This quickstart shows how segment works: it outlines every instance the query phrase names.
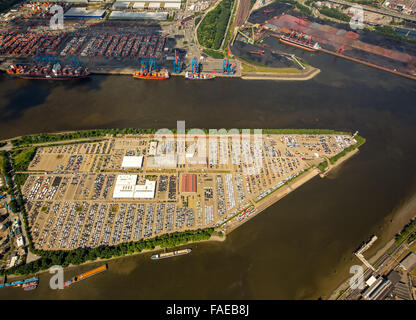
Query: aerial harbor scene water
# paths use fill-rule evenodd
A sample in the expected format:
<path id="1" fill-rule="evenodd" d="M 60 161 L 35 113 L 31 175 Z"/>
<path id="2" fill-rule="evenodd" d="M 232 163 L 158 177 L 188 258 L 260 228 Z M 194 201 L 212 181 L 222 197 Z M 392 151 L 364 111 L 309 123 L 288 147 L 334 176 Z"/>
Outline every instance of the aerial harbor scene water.
<path id="1" fill-rule="evenodd" d="M 1 165 L 0 194 L 0 299 L 271 299 L 414 300 L 416 280 L 416 187 L 416 120 L 416 58 L 415 3 L 411 0 L 393 3 L 370 1 L 362 6 L 362 29 L 351 23 L 354 1 L 270 0 L 176 1 L 139 2 L 107 1 L 51 2 L 1 1 L 0 40 L 0 159 Z M 61 265 L 64 276 L 61 289 L 52 288 L 50 268 Z M 64 29 L 52 28 L 53 17 L 62 9 Z"/>

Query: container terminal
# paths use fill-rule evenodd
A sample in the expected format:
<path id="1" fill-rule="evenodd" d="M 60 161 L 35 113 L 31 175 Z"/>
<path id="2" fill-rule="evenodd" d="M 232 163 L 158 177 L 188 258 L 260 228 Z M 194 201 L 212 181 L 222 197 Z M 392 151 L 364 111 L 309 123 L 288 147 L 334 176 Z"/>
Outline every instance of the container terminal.
<path id="1" fill-rule="evenodd" d="M 166 79 L 166 76 L 148 78 L 145 74 L 168 73 L 172 75 L 180 75 L 193 80 L 213 79 L 218 76 L 239 77 L 251 72 L 241 70 L 243 64 L 251 70 L 259 64 L 274 68 L 289 68 L 295 77 L 304 78 L 318 73 L 300 58 L 280 48 L 268 47 L 267 37 L 276 37 L 287 47 L 297 47 L 300 51 L 323 52 L 411 78 L 415 78 L 416 66 L 416 44 L 393 39 L 367 30 L 352 30 L 349 25 L 327 20 L 316 14 L 320 8 L 312 7 L 313 16 L 304 16 L 291 4 L 280 1 L 274 2 L 259 0 L 252 4 L 246 0 L 239 0 L 236 5 L 235 14 L 231 14 L 222 47 L 224 58 L 218 59 L 209 56 L 198 40 L 197 29 L 205 12 L 218 4 L 214 1 L 189 1 L 183 4 L 176 0 L 140 2 L 98 2 L 93 4 L 79 0 L 80 3 L 60 2 L 22 2 L 0 16 L 0 69 L 5 70 L 12 64 L 29 64 L 41 60 L 45 63 L 58 59 L 62 65 L 78 64 L 88 68 L 92 73 L 137 75 L 142 79 Z M 60 4 L 64 11 L 64 30 L 51 30 L 48 25 L 52 15 L 50 11 L 53 4 Z M 143 69 L 142 59 L 152 60 L 152 70 Z M 366 10 L 366 19 L 382 23 L 384 15 L 373 19 Z M 397 28 L 410 37 L 413 33 L 413 28 Z M 324 1 L 324 5 L 335 8 L 338 4 Z"/>

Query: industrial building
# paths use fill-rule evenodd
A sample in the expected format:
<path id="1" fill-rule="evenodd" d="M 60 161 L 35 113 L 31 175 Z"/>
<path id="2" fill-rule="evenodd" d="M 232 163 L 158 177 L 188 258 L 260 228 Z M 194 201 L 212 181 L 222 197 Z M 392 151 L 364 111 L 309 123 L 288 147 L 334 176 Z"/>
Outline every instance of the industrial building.
<path id="1" fill-rule="evenodd" d="M 183 174 L 181 177 L 181 192 L 197 192 L 197 178 L 196 174 Z"/>
<path id="2" fill-rule="evenodd" d="M 168 13 L 166 12 L 130 12 L 118 11 L 114 11 L 110 13 L 109 19 L 114 20 L 146 20 L 144 19 L 153 20 L 167 20 L 168 18 Z"/>
<path id="3" fill-rule="evenodd" d="M 138 169 L 142 167 L 143 163 L 143 156 L 124 156 L 122 163 L 122 168 L 134 169 Z"/>
<path id="4" fill-rule="evenodd" d="M 144 184 L 137 184 L 137 175 L 118 175 L 115 186 L 113 194 L 113 198 L 118 199 L 123 198 L 146 199 L 153 199 L 155 196 L 156 185 L 156 181 L 146 180 Z"/>
<path id="5" fill-rule="evenodd" d="M 181 7 L 181 1 L 179 0 L 150 0 L 148 1 L 116 1 L 113 5 L 113 9 L 117 10 L 128 9 L 175 9 L 179 10 Z"/>
<path id="6" fill-rule="evenodd" d="M 105 17 L 106 11 L 104 10 L 88 10 L 85 8 L 75 7 L 71 7 L 68 11 L 64 13 L 64 17 L 67 18 L 86 18 L 101 19 Z"/>
<path id="7" fill-rule="evenodd" d="M 157 146 L 158 142 L 156 141 L 151 141 L 149 145 L 149 150 L 148 155 L 151 156 L 155 156 L 156 154 Z"/>
<path id="8" fill-rule="evenodd" d="M 405 257 L 400 263 L 403 269 L 410 272 L 412 269 L 416 267 L 416 255 L 413 253 L 411 253 Z"/>
<path id="9" fill-rule="evenodd" d="M 24 246 L 24 239 L 22 235 L 19 235 L 16 239 L 17 247 L 19 248 Z"/>

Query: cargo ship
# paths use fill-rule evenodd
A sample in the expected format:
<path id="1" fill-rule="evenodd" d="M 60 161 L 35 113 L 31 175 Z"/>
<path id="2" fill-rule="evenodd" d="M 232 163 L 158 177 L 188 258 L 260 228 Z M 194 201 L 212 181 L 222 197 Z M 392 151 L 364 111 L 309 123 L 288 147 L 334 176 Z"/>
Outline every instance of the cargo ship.
<path id="1" fill-rule="evenodd" d="M 60 63 L 54 63 L 56 64 L 39 65 L 35 64 L 30 66 L 28 65 L 12 65 L 6 70 L 7 74 L 13 77 L 24 79 L 51 80 L 67 80 L 80 79 L 88 77 L 90 73 L 88 69 L 81 66 L 77 67 L 72 67 L 68 65 L 61 67 Z"/>
<path id="2" fill-rule="evenodd" d="M 186 73 L 185 71 L 185 77 L 186 79 L 195 80 L 206 80 L 213 79 L 216 77 L 212 74 L 206 73 L 192 73 L 187 71 Z"/>
<path id="3" fill-rule="evenodd" d="M 76 276 L 69 280 L 64 283 L 64 287 L 67 287 L 74 283 L 75 283 L 90 277 L 107 270 L 108 267 L 107 264 L 101 266 L 86 272 Z"/>
<path id="4" fill-rule="evenodd" d="M 0 284 L 0 288 L 7 287 L 22 287 L 25 291 L 32 290 L 36 288 L 37 288 L 39 282 L 39 278 L 36 276 L 25 280 L 21 280 L 15 281 L 8 283 Z"/>
<path id="5" fill-rule="evenodd" d="M 154 255 L 150 258 L 153 260 L 157 260 L 166 258 L 170 258 L 176 256 L 188 254 L 191 252 L 191 249 L 181 249 L 183 250 L 179 250 L 171 252 L 162 253 Z"/>
<path id="6" fill-rule="evenodd" d="M 302 41 L 303 37 L 301 34 L 298 38 L 293 37 L 292 38 L 293 32 L 291 36 L 280 35 L 280 42 L 284 43 L 285 44 L 297 47 L 311 52 L 315 52 L 320 49 L 320 44 L 316 41 L 313 45 L 311 42 L 311 38 L 305 41 Z"/>
<path id="7" fill-rule="evenodd" d="M 167 70 L 163 70 L 165 71 L 157 72 L 153 71 L 147 72 L 138 71 L 134 73 L 133 72 L 133 77 L 137 79 L 157 79 L 161 80 L 165 79 L 169 79 L 170 76 L 168 71 Z"/>

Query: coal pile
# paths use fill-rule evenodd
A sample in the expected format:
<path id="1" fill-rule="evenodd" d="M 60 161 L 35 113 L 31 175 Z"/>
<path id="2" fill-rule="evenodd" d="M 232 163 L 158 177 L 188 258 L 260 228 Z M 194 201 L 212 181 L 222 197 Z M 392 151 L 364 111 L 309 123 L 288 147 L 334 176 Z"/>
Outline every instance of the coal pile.
<path id="1" fill-rule="evenodd" d="M 280 15 L 293 7 L 292 5 L 284 3 L 273 3 L 265 7 L 263 7 L 253 12 L 250 16 L 248 20 L 251 23 L 255 24 L 259 24 L 276 16 Z"/>

